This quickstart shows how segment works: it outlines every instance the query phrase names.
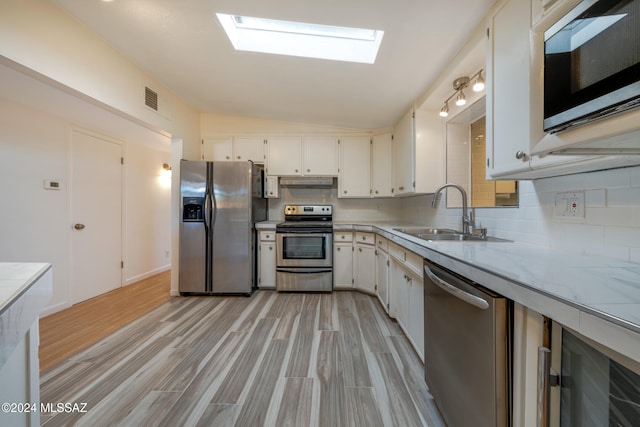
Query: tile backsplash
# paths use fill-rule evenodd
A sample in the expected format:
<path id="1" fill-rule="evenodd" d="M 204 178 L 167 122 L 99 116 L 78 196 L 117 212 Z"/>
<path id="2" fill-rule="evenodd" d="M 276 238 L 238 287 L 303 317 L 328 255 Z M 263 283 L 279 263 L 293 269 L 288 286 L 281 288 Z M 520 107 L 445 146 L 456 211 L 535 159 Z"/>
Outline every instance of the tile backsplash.
<path id="1" fill-rule="evenodd" d="M 511 239 L 517 241 L 589 255 L 601 256 L 640 263 L 640 166 L 519 182 L 520 195 L 519 208 L 475 208 L 476 225 L 488 228 L 489 235 Z M 443 200 L 437 209 L 431 208 L 431 195 L 409 198 L 402 201 L 403 219 L 410 222 L 456 228 L 460 228 L 460 209 L 447 209 Z M 584 191 L 585 203 L 584 218 L 563 218 L 558 216 L 555 206 L 557 193 Z"/>

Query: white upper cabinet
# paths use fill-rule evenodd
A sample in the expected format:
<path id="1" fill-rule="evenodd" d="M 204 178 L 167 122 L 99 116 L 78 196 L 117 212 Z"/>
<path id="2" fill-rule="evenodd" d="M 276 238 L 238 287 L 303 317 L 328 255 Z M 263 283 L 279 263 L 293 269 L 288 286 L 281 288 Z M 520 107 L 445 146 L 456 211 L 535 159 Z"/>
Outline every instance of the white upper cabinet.
<path id="1" fill-rule="evenodd" d="M 286 136 L 284 137 L 271 137 L 267 139 L 266 168 L 267 175 L 280 176 L 295 176 L 302 175 L 302 137 L 298 136 Z"/>
<path id="2" fill-rule="evenodd" d="M 393 184 L 392 165 L 392 136 L 389 132 L 373 136 L 372 141 L 371 162 L 372 166 L 371 181 L 372 197 L 391 197 Z"/>
<path id="3" fill-rule="evenodd" d="M 338 182 L 338 197 L 345 198 L 357 198 L 370 197 L 371 193 L 371 140 L 369 136 L 350 136 L 346 137 L 342 137 L 339 144 L 340 164 Z"/>
<path id="4" fill-rule="evenodd" d="M 393 186 L 392 191 L 395 196 L 412 193 L 414 190 L 413 185 L 414 169 L 414 117 L 413 110 L 403 116 L 394 129 L 392 152 L 393 164 Z"/>
<path id="5" fill-rule="evenodd" d="M 202 159 L 210 161 L 245 161 L 250 160 L 256 163 L 264 163 L 264 138 L 260 137 L 246 136 L 218 137 L 204 138 L 202 141 Z"/>
<path id="6" fill-rule="evenodd" d="M 303 140 L 303 175 L 318 176 L 338 176 L 338 161 L 339 157 L 338 150 L 338 146 L 339 138 L 332 136 L 305 136 Z"/>
<path id="7" fill-rule="evenodd" d="M 264 157 L 265 138 L 252 136 L 239 136 L 233 138 L 233 160 L 238 161 L 242 161 L 251 160 L 256 163 L 264 163 Z"/>
<path id="8" fill-rule="evenodd" d="M 486 137 L 487 175 L 490 179 L 529 170 L 530 142 L 534 133 L 531 127 L 530 108 L 530 82 L 531 74 L 530 41 L 531 7 L 529 1 L 515 0 L 507 0 L 489 20 L 487 31 L 487 60 L 486 69 L 487 91 Z"/>
<path id="9" fill-rule="evenodd" d="M 231 161 L 233 154 L 233 137 L 214 137 L 212 138 L 206 138 L 202 140 L 202 160 L 215 161 Z"/>
<path id="10" fill-rule="evenodd" d="M 407 113 L 395 127 L 392 147 L 393 161 L 393 196 L 433 193 L 444 181 L 444 150 L 443 125 L 437 112 L 417 110 Z"/>

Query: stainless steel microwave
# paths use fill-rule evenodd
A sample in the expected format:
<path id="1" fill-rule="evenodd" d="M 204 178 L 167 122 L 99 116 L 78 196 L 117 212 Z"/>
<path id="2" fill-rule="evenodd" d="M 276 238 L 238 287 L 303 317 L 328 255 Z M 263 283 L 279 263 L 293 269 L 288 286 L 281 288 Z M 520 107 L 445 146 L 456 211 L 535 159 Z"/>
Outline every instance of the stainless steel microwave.
<path id="1" fill-rule="evenodd" d="M 544 131 L 553 133 L 615 114 L 640 106 L 640 0 L 584 0 L 544 33 Z"/>

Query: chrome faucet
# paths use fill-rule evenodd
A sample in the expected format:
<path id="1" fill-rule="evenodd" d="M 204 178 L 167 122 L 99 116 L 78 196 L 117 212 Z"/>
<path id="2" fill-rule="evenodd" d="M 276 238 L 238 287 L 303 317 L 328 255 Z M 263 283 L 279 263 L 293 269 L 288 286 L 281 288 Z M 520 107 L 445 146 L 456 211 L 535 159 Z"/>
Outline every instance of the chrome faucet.
<path id="1" fill-rule="evenodd" d="M 449 187 L 454 188 L 460 191 L 462 196 L 462 234 L 472 234 L 473 218 L 473 212 L 467 209 L 467 195 L 465 189 L 459 185 L 451 183 L 447 183 L 439 187 L 435 192 L 432 202 L 432 207 L 436 208 L 438 204 L 442 190 Z"/>

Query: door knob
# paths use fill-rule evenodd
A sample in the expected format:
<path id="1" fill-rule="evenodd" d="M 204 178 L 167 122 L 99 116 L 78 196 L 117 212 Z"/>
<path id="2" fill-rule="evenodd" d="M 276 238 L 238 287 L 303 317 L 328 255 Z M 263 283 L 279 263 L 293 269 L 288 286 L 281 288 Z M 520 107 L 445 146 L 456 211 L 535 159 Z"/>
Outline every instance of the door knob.
<path id="1" fill-rule="evenodd" d="M 85 227 L 85 225 L 80 223 L 78 223 L 74 225 L 74 228 L 77 230 L 83 230 Z"/>

